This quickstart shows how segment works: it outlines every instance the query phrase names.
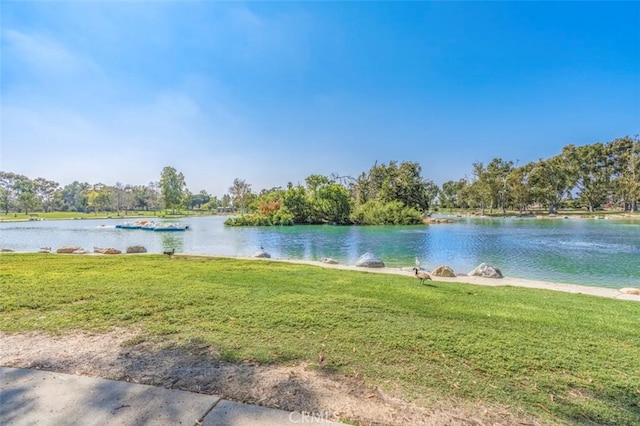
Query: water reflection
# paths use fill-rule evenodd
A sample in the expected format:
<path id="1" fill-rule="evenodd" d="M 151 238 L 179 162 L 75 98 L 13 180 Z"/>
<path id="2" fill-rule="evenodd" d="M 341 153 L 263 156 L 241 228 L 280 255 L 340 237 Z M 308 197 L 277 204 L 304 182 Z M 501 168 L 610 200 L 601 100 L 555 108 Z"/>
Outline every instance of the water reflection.
<path id="1" fill-rule="evenodd" d="M 168 251 L 175 250 L 175 252 L 184 252 L 184 246 L 183 242 L 184 240 L 183 236 L 181 232 L 162 232 L 161 238 L 162 246 L 163 251 Z"/>
<path id="2" fill-rule="evenodd" d="M 559 220 L 458 218 L 456 223 L 425 226 L 391 227 L 379 226 L 311 226 L 244 228 L 228 228 L 223 225 L 224 217 L 195 217 L 182 220 L 192 228 L 185 232 L 160 232 L 118 229 L 114 226 L 124 220 L 82 220 L 0 223 L 0 247 L 33 253 L 41 247 L 56 248 L 65 245 L 78 245 L 90 250 L 94 247 L 113 247 L 123 250 L 132 245 L 143 245 L 152 253 L 161 253 L 175 248 L 177 252 L 227 255 L 250 256 L 262 247 L 275 258 L 318 260 L 324 257 L 331 257 L 343 263 L 352 264 L 365 252 L 375 253 L 389 266 L 412 266 L 417 257 L 423 267 L 430 269 L 445 263 L 458 272 L 467 272 L 482 262 L 494 263 L 507 275 L 516 277 L 617 287 L 640 284 L 640 223 L 611 220 Z"/>

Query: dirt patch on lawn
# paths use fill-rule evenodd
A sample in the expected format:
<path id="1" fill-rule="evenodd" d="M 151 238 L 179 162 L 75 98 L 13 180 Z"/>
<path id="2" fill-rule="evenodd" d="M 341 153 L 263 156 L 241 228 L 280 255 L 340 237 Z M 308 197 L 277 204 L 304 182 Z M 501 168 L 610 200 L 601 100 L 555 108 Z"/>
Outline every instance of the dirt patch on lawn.
<path id="1" fill-rule="evenodd" d="M 232 363 L 217 361 L 218 355 L 215 349 L 207 345 L 169 346 L 146 341 L 137 334 L 125 329 L 102 334 L 78 332 L 61 336 L 52 336 L 40 333 L 12 334 L 0 333 L 0 366 L 30 368 L 119 380 L 218 395 L 226 399 L 305 413 L 313 413 L 322 418 L 366 425 L 539 425 L 534 419 L 516 415 L 504 408 L 479 404 L 471 405 L 445 401 L 426 407 L 394 398 L 356 377 L 349 377 L 309 364 L 300 364 L 267 366 L 248 363 Z"/>

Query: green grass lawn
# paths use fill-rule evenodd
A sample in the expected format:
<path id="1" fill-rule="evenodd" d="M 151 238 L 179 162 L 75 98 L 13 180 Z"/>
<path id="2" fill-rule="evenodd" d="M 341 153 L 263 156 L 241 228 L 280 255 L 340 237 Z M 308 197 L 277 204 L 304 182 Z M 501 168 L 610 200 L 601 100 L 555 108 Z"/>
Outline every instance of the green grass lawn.
<path id="1" fill-rule="evenodd" d="M 127 215 L 123 210 L 119 214 L 115 212 L 92 212 L 88 213 L 76 212 L 36 212 L 27 214 L 23 213 L 10 213 L 8 214 L 0 213 L 0 222 L 39 220 L 58 220 L 81 219 L 104 219 L 109 218 L 134 220 L 145 217 L 150 218 L 158 217 L 173 218 L 183 218 L 187 216 L 192 216 L 211 215 L 211 212 L 193 211 L 182 211 L 172 215 L 170 211 L 160 210 L 155 212 L 151 211 L 129 211 Z"/>
<path id="2" fill-rule="evenodd" d="M 426 403 L 449 397 L 509 406 L 541 418 L 545 424 L 570 422 L 588 424 L 640 424 L 640 303 L 549 291 L 509 287 L 488 287 L 436 282 L 425 286 L 412 277 L 338 270 L 289 263 L 212 258 L 169 258 L 155 255 L 135 256 L 72 256 L 37 254 L 6 254 L 0 256 L 0 330 L 11 333 L 34 331 L 60 333 L 80 329 L 104 331 L 117 327 L 135 327 L 145 333 L 145 338 L 188 346 L 190 342 L 202 342 L 218 347 L 222 360 L 273 363 L 315 361 L 321 351 L 325 356 L 326 368 L 347 375 L 359 374 L 369 383 L 402 398 Z"/>
<path id="3" fill-rule="evenodd" d="M 136 212 L 130 211 L 126 216 L 123 210 L 119 215 L 115 212 L 98 212 L 94 213 L 70 212 L 50 212 L 46 213 L 42 212 L 36 212 L 27 214 L 23 213 L 18 213 L 0 214 L 0 221 L 17 221 L 40 220 L 77 219 L 103 219 L 111 217 L 112 218 L 129 218 L 133 219 L 145 216 L 150 217 L 154 217 L 154 212 Z"/>

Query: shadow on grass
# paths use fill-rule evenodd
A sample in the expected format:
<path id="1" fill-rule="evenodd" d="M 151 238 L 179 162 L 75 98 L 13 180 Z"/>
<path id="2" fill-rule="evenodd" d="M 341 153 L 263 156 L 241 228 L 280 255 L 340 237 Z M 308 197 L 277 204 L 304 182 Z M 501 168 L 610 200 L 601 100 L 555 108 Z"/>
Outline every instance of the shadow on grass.
<path id="1" fill-rule="evenodd" d="M 588 425 L 613 425 L 611 424 L 634 426 L 640 424 L 640 395 L 637 390 L 630 389 L 626 391 L 623 389 L 604 391 L 600 392 L 592 390 L 582 389 L 572 389 L 562 405 L 558 405 L 553 411 L 557 416 L 566 420 L 573 424 Z M 616 407 L 618 412 L 616 418 L 603 413 L 605 407 Z"/>

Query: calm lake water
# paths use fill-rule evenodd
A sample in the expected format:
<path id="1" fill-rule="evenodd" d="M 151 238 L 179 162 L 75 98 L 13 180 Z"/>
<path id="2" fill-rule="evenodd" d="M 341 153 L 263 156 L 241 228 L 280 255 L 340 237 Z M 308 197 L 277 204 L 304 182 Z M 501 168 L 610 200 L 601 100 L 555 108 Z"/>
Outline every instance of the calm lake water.
<path id="1" fill-rule="evenodd" d="M 41 247 L 57 248 L 64 245 L 78 245 L 90 251 L 95 247 L 114 247 L 122 250 L 131 245 L 142 244 L 151 252 L 161 252 L 175 247 L 177 252 L 221 255 L 250 256 L 262 246 L 273 258 L 319 260 L 323 257 L 333 257 L 342 263 L 353 264 L 362 253 L 373 252 L 391 267 L 413 266 L 416 256 L 426 270 L 445 263 L 458 272 L 468 272 L 483 261 L 498 266 L 506 276 L 610 287 L 640 286 L 640 223 L 632 221 L 584 219 L 537 220 L 532 218 L 502 218 L 498 219 L 456 218 L 453 224 L 402 227 L 372 226 L 224 227 L 224 216 L 186 218 L 180 221 L 192 228 L 185 232 L 158 232 L 138 230 L 124 230 L 115 228 L 123 219 L 101 220 L 78 220 L 0 223 L 0 248 L 9 248 L 16 251 L 35 252 Z"/>

